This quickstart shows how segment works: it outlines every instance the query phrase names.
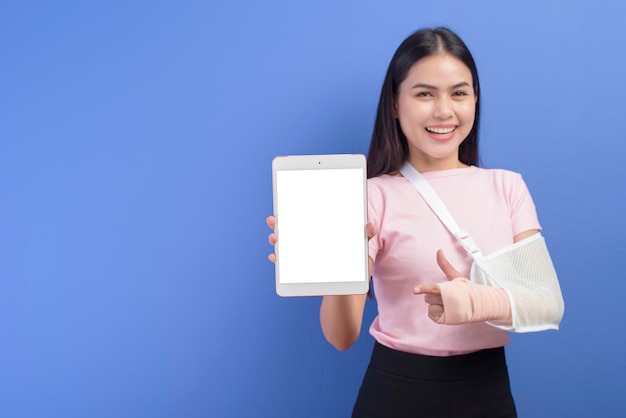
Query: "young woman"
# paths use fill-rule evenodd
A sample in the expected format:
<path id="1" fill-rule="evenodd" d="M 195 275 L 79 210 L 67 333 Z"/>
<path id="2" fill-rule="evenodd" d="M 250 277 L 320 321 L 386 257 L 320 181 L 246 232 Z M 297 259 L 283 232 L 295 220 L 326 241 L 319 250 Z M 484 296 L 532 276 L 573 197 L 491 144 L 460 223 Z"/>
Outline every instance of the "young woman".
<path id="1" fill-rule="evenodd" d="M 445 28 L 419 30 L 404 40 L 393 56 L 383 84 L 368 156 L 368 225 L 370 268 L 379 313 L 369 328 L 376 343 L 353 410 L 353 417 L 515 417 L 516 411 L 510 388 L 504 348 L 510 342 L 508 332 L 485 323 L 511 324 L 511 306 L 505 290 L 468 282 L 472 260 L 424 201 L 411 182 L 398 172 L 406 160 L 431 184 L 459 225 L 469 232 L 486 255 L 540 232 L 540 227 L 532 199 L 520 175 L 509 171 L 479 168 L 478 138 L 480 89 L 476 65 L 466 45 L 456 34 Z M 320 312 L 321 326 L 326 339 L 339 350 L 347 350 L 359 337 L 367 295 L 323 296 Z M 278 237 L 271 232 L 269 240 L 274 246 Z M 275 219 L 270 216 L 266 223 L 274 229 Z"/>

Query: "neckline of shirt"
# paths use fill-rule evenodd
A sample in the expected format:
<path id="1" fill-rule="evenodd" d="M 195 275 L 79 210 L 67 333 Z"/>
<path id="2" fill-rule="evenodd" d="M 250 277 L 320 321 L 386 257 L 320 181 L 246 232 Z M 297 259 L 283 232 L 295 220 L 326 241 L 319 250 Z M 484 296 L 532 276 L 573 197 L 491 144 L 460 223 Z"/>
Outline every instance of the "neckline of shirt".
<path id="1" fill-rule="evenodd" d="M 432 171 L 421 172 L 422 176 L 427 179 L 436 178 L 457 176 L 462 175 L 469 174 L 475 171 L 479 167 L 473 166 L 466 167 L 456 168 L 444 170 Z"/>

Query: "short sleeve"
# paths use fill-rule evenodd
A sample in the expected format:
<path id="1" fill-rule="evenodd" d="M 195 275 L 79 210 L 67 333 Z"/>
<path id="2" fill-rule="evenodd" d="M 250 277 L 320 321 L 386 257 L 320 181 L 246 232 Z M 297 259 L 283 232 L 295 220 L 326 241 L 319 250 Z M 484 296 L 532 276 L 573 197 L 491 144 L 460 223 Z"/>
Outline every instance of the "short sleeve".
<path id="1" fill-rule="evenodd" d="M 531 195 L 525 182 L 520 174 L 516 173 L 512 178 L 513 185 L 510 189 L 509 202 L 510 214 L 513 236 L 526 231 L 536 229 L 541 231 L 541 228 L 536 211 L 536 208 Z"/>

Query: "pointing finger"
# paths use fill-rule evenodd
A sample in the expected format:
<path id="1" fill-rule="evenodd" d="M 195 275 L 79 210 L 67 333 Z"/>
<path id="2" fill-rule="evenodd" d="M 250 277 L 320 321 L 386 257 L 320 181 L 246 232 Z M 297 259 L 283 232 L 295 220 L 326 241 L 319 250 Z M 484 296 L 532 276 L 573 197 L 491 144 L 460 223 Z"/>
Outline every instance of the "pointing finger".
<path id="1" fill-rule="evenodd" d="M 417 286 L 413 289 L 413 293 L 417 295 L 418 294 L 425 294 L 440 295 L 441 293 L 439 285 L 435 283 L 430 283 L 432 284 L 426 284 Z"/>

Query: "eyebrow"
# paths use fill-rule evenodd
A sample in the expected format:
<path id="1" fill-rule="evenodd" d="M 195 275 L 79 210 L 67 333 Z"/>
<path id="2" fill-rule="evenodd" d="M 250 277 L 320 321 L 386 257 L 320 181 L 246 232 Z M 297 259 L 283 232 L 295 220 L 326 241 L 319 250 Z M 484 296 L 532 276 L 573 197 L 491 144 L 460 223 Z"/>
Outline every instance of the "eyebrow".
<path id="1" fill-rule="evenodd" d="M 425 83 L 418 83 L 413 86 L 412 85 L 412 89 L 418 88 L 437 89 L 436 87 Z M 464 81 L 451 86 L 453 87 L 450 88 L 455 89 L 463 87 L 471 87 L 469 83 L 468 83 Z"/>

